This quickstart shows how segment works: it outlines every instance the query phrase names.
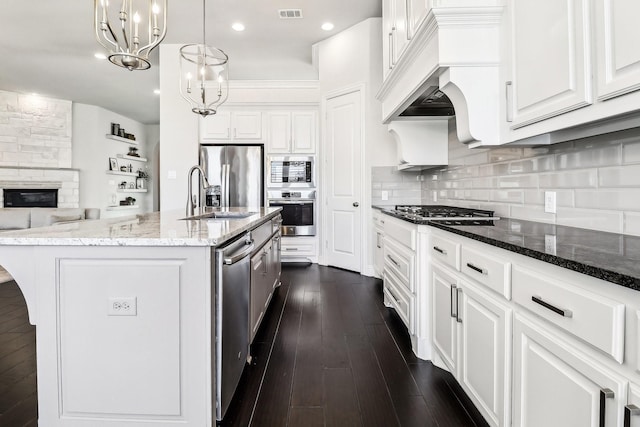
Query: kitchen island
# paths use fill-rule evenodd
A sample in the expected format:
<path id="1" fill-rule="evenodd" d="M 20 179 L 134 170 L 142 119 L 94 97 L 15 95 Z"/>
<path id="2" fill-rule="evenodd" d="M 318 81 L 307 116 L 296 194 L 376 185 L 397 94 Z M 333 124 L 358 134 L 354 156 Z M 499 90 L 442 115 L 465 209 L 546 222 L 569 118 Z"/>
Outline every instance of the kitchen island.
<path id="1" fill-rule="evenodd" d="M 70 223 L 0 234 L 0 263 L 14 278 L 24 295 L 31 323 L 36 326 L 39 426 L 46 426 L 179 426 L 202 426 L 215 425 L 213 326 L 214 249 L 276 217 L 280 208 L 260 208 L 247 218 L 183 220 L 183 212 L 158 212 L 134 217 Z"/>

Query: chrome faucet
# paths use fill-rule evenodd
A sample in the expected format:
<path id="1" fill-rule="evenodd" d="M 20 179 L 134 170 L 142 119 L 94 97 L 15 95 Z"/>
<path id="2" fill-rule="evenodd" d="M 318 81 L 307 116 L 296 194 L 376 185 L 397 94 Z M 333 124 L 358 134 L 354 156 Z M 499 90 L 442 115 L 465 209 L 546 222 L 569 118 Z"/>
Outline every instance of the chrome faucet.
<path id="1" fill-rule="evenodd" d="M 193 193 L 192 186 L 192 176 L 194 171 L 198 169 L 201 179 L 202 189 L 205 190 L 210 187 L 210 185 L 207 179 L 204 171 L 199 165 L 195 165 L 189 170 L 188 175 L 188 199 L 186 209 L 186 213 L 187 217 L 195 215 L 196 203 L 196 197 Z M 202 207 L 201 195 L 199 195 L 198 199 L 201 206 Z"/>

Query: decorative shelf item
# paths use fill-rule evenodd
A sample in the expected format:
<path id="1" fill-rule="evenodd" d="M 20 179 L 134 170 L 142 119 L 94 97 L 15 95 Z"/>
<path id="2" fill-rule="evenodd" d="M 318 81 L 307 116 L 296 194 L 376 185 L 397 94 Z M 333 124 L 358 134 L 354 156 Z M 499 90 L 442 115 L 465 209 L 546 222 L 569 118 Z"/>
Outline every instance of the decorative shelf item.
<path id="1" fill-rule="evenodd" d="M 140 206 L 138 205 L 123 205 L 121 206 L 107 206 L 106 209 L 108 211 L 131 210 L 135 210 L 140 208 Z"/>
<path id="2" fill-rule="evenodd" d="M 137 141 L 129 139 L 114 135 L 109 134 L 105 134 L 106 138 L 121 142 L 122 142 L 133 145 L 137 145 L 139 144 Z"/>
<path id="3" fill-rule="evenodd" d="M 125 159 L 135 161 L 143 162 L 147 162 L 147 158 L 130 156 L 122 154 L 117 154 L 117 158 Z"/>
<path id="4" fill-rule="evenodd" d="M 106 171 L 107 174 L 114 175 L 129 176 L 134 177 L 138 177 L 138 173 L 136 172 L 131 172 L 113 171 Z"/>
<path id="5" fill-rule="evenodd" d="M 118 190 L 117 188 L 117 192 L 122 193 L 145 193 L 149 190 L 145 189 L 127 188 L 121 189 L 123 188 L 119 188 Z"/>

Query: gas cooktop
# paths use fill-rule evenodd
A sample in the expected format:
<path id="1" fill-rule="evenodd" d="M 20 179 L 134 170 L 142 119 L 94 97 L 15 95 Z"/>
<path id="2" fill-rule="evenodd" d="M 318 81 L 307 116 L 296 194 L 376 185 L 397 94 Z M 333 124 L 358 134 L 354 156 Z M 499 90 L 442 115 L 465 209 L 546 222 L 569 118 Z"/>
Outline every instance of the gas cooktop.
<path id="1" fill-rule="evenodd" d="M 387 211 L 398 217 L 413 221 L 436 221 L 441 224 L 450 225 L 493 225 L 493 221 L 501 218 L 494 216 L 494 211 L 477 209 L 473 209 L 449 206 L 437 205 L 396 205 L 394 209 L 390 209 Z"/>

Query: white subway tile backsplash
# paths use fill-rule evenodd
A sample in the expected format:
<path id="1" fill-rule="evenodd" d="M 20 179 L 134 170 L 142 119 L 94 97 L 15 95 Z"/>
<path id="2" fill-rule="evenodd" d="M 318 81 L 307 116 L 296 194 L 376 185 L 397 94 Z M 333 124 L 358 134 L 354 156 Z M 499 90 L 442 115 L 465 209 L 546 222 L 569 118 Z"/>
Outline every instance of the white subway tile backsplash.
<path id="1" fill-rule="evenodd" d="M 605 209 L 625 211 L 627 210 L 640 212 L 640 188 L 616 190 L 599 190 L 595 191 L 583 190 L 576 190 L 575 195 L 575 204 L 577 208 L 600 209 Z"/>
<path id="2" fill-rule="evenodd" d="M 638 165 L 630 165 L 605 168 L 600 168 L 598 173 L 599 177 L 599 187 L 640 187 L 640 164 Z"/>
<path id="3" fill-rule="evenodd" d="M 640 236 L 640 213 L 624 212 L 624 226 L 623 233 L 630 235 Z"/>
<path id="4" fill-rule="evenodd" d="M 561 154 L 556 155 L 556 169 L 572 169 L 594 167 L 609 165 L 617 165 L 621 163 L 622 155 L 621 145 L 615 145 L 613 146 L 606 146 L 601 148 L 589 149 Z"/>
<path id="5" fill-rule="evenodd" d="M 450 163 L 448 167 L 422 172 L 424 181 L 420 183 L 420 200 L 416 204 L 440 204 L 494 210 L 500 216 L 629 234 L 640 235 L 640 128 L 633 130 L 541 147 L 505 147 L 472 149 L 454 140 L 450 140 L 449 151 Z M 399 193 L 415 202 L 415 175 L 395 175 L 384 168 L 374 168 L 372 175 L 376 190 L 384 188 L 385 182 L 395 182 L 393 198 Z M 558 214 L 544 213 L 544 191 L 556 191 Z M 412 203 L 408 200 L 399 200 L 397 204 Z M 401 194 L 399 188 L 407 189 L 409 193 Z M 437 201 L 432 201 L 435 193 Z"/>
<path id="6" fill-rule="evenodd" d="M 623 233 L 623 212 L 611 210 L 564 208 L 559 207 L 556 216 L 556 223 L 562 225 L 619 233 Z"/>
<path id="7" fill-rule="evenodd" d="M 540 174 L 539 178 L 539 184 L 540 188 L 588 188 L 597 186 L 597 169 L 586 169 L 588 170 L 568 171 L 560 171 L 553 173 Z"/>
<path id="8" fill-rule="evenodd" d="M 507 216 L 513 218 L 531 221 L 543 222 L 548 223 L 554 223 L 556 218 L 556 214 L 548 213 L 544 212 L 544 206 L 511 206 L 510 212 Z"/>

